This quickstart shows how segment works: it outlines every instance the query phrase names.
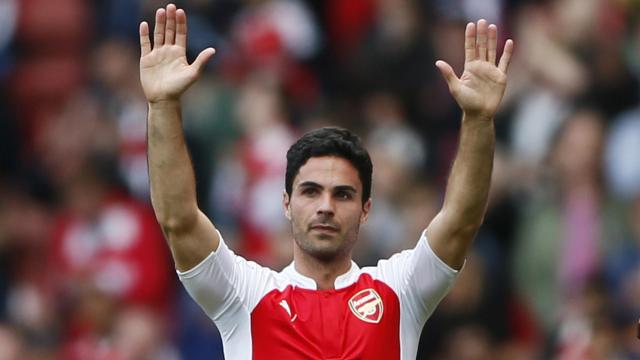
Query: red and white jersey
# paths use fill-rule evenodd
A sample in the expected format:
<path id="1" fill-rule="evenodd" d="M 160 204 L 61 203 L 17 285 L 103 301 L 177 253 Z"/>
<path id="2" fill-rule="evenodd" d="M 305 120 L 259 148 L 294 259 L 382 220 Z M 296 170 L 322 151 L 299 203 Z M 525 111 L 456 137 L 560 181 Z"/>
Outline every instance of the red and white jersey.
<path id="1" fill-rule="evenodd" d="M 452 285 L 458 273 L 437 257 L 430 247 L 424 233 L 415 248 L 401 252 L 386 260 L 380 260 L 375 267 L 359 268 L 353 261 L 349 271 L 335 279 L 335 290 L 317 290 L 315 281 L 298 273 L 292 263 L 279 273 L 237 256 L 221 241 L 219 247 L 194 268 L 178 274 L 186 289 L 215 323 L 222 335 L 225 358 L 233 359 L 415 359 L 421 330 L 427 319 Z"/>

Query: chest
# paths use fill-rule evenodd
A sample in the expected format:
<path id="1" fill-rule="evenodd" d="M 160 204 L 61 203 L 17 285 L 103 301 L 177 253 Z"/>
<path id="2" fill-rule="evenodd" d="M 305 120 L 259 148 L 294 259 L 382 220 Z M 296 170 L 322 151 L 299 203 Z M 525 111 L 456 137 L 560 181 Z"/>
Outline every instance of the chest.
<path id="1" fill-rule="evenodd" d="M 254 359 L 280 358 L 297 359 L 399 359 L 399 332 L 400 310 L 398 298 L 391 288 L 379 281 L 366 278 L 348 287 L 338 290 L 315 291 L 297 288 L 290 286 L 281 291 L 275 290 L 266 295 L 251 314 L 251 327 Z"/>

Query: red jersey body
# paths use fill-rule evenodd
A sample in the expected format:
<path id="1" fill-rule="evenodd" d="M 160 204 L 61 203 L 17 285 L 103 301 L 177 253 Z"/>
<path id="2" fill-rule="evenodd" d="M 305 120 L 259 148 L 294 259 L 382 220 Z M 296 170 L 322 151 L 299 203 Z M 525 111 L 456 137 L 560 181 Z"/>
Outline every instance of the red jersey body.
<path id="1" fill-rule="evenodd" d="M 362 275 L 357 282 L 345 288 L 337 290 L 310 290 L 289 286 L 283 291 L 274 290 L 265 296 L 252 313 L 252 339 L 255 359 L 280 359 L 375 359 L 399 359 L 400 348 L 399 335 L 400 303 L 393 290 L 383 283 L 373 279 L 368 275 Z"/>
<path id="2" fill-rule="evenodd" d="M 187 290 L 216 324 L 222 335 L 225 357 L 231 359 L 415 359 L 419 337 L 423 325 L 454 282 L 457 272 L 446 265 L 434 254 L 423 235 L 414 249 L 405 251 L 387 260 L 381 260 L 376 267 L 360 268 L 353 262 L 350 270 L 336 279 L 335 290 L 317 290 L 315 281 L 298 273 L 293 263 L 279 273 L 237 256 L 221 241 L 219 248 L 193 269 L 177 273 Z"/>

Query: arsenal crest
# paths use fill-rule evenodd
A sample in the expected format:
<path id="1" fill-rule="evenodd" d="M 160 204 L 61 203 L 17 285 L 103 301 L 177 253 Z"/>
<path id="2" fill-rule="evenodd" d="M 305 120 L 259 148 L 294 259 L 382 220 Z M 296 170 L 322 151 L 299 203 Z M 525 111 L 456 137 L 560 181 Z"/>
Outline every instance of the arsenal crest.
<path id="1" fill-rule="evenodd" d="M 381 298 L 375 290 L 370 288 L 361 291 L 354 295 L 349 301 L 349 306 L 354 315 L 363 321 L 370 323 L 379 323 L 383 314 L 383 303 Z"/>

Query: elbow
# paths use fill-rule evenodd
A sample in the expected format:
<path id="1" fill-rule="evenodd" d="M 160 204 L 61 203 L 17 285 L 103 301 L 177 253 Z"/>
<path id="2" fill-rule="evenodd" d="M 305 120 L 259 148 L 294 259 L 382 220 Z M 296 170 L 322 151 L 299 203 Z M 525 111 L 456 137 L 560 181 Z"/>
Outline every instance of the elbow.
<path id="1" fill-rule="evenodd" d="M 469 214 L 463 215 L 460 221 L 460 231 L 462 232 L 475 234 L 479 230 L 482 225 L 484 221 L 484 212 L 480 214 Z"/>
<path id="2" fill-rule="evenodd" d="M 473 218 L 471 217 L 461 221 L 458 229 L 458 233 L 463 236 L 467 237 L 471 239 L 475 238 L 475 237 L 478 232 L 484 221 L 484 215 Z"/>
<path id="3" fill-rule="evenodd" d="M 454 233 L 462 237 L 473 238 L 477 233 L 484 221 L 485 212 L 453 210 L 447 212 L 451 217 L 449 221 Z"/>
<path id="4" fill-rule="evenodd" d="M 461 224 L 454 232 L 454 236 L 460 238 L 467 239 L 467 241 L 472 241 L 477 234 L 482 223 L 483 222 L 475 223 Z"/>
<path id="5" fill-rule="evenodd" d="M 166 235 L 178 233 L 183 232 L 187 229 L 192 228 L 197 221 L 198 217 L 197 211 L 191 211 L 173 212 L 169 213 L 161 211 L 155 210 L 157 220 L 162 230 Z"/>

